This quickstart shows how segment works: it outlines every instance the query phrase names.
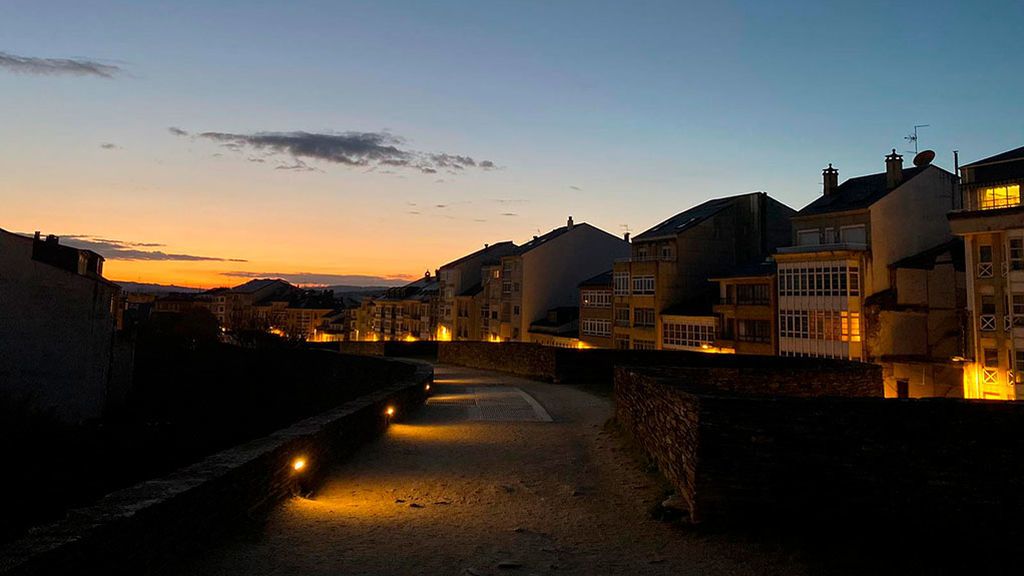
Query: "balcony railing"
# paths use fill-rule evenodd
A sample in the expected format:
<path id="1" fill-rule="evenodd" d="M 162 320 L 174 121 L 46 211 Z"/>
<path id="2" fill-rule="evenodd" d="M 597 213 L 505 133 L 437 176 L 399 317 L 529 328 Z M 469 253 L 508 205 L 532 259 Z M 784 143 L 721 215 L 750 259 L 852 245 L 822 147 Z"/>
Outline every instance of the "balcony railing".
<path id="1" fill-rule="evenodd" d="M 993 264 L 990 262 L 982 262 L 978 264 L 978 278 L 993 278 Z"/>
<path id="2" fill-rule="evenodd" d="M 996 316 L 993 314 L 983 314 L 979 316 L 980 330 L 983 331 L 996 331 Z"/>

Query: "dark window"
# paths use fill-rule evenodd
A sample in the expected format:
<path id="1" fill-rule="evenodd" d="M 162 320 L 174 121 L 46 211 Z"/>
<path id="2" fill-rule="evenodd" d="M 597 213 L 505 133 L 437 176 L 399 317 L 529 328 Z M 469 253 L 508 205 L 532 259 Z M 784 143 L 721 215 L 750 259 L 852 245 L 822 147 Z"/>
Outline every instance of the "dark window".
<path id="1" fill-rule="evenodd" d="M 900 380 L 897 380 L 897 397 L 902 399 L 909 398 L 909 381 L 904 379 Z"/>

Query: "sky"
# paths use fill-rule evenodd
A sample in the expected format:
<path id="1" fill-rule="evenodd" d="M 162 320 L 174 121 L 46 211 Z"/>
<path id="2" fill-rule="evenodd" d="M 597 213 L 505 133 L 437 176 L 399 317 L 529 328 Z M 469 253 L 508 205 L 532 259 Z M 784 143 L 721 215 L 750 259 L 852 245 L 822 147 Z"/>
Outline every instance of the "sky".
<path id="1" fill-rule="evenodd" d="M 615 234 L 638 233 L 706 199 L 762 190 L 798 210 L 821 193 L 821 168 L 833 162 L 843 179 L 884 170 L 883 156 L 893 148 L 914 155 L 905 137 L 921 123 L 919 147 L 937 151 L 936 164 L 952 170 L 954 149 L 964 163 L 1024 145 L 1024 2 L 762 2 L 439 1 L 149 2 L 4 0 L 0 8 L 0 229 L 51 234 L 106 255 L 106 276 L 118 280 L 206 287 L 238 284 L 252 277 L 277 276 L 309 284 L 374 284 L 407 281 L 490 242 L 521 241 L 564 224 L 569 215 Z"/>

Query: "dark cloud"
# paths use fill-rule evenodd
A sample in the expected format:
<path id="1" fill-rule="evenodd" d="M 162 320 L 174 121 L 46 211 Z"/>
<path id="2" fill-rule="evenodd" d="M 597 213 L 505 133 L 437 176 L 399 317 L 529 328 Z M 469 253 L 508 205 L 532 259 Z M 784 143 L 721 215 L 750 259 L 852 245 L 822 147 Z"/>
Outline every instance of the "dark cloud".
<path id="1" fill-rule="evenodd" d="M 308 172 L 313 171 L 323 172 L 322 170 L 308 165 L 303 161 L 296 159 L 294 163 L 290 164 L 281 163 L 275 166 L 275 170 L 304 171 Z"/>
<path id="2" fill-rule="evenodd" d="M 164 244 L 126 241 L 94 237 L 90 235 L 63 235 L 60 239 L 64 244 L 79 248 L 91 250 L 100 254 L 109 260 L 138 260 L 161 261 L 211 261 L 234 262 L 246 262 L 248 260 L 164 252 L 160 250 L 149 250 L 148 248 L 162 247 Z"/>
<path id="3" fill-rule="evenodd" d="M 99 147 L 103 149 L 110 150 L 118 149 L 121 148 L 117 145 L 113 143 L 101 143 Z"/>
<path id="4" fill-rule="evenodd" d="M 342 285 L 362 287 L 379 286 L 401 286 L 416 278 L 405 275 L 383 276 L 336 274 L 325 274 L 304 272 L 294 273 L 266 272 L 230 271 L 220 273 L 224 276 L 249 279 L 258 278 L 280 278 L 299 285 L 310 285 L 323 286 Z"/>
<path id="5" fill-rule="evenodd" d="M 510 217 L 514 217 L 519 215 L 515 213 L 505 212 L 507 213 L 502 213 L 501 216 Z"/>
<path id="6" fill-rule="evenodd" d="M 409 210 L 411 211 L 407 211 L 408 214 L 415 215 L 419 215 L 422 213 L 419 211 L 415 211 Z"/>
<path id="7" fill-rule="evenodd" d="M 185 130 L 175 127 L 169 127 L 168 130 L 172 135 L 179 136 L 188 136 L 189 132 Z"/>
<path id="8" fill-rule="evenodd" d="M 490 160 L 478 161 L 470 156 L 444 153 L 422 152 L 407 148 L 404 138 L 385 132 L 362 132 L 316 133 L 296 131 L 292 132 L 261 132 L 246 134 L 215 132 L 198 133 L 196 137 L 213 141 L 233 151 L 240 152 L 244 149 L 261 151 L 268 155 L 277 154 L 289 155 L 298 162 L 305 160 L 317 160 L 352 167 L 365 167 L 369 169 L 413 169 L 425 174 L 435 174 L 442 169 L 449 173 L 456 174 L 471 168 L 490 170 L 497 166 Z M 178 128 L 169 128 L 174 135 L 185 136 L 189 133 Z"/>
<path id="9" fill-rule="evenodd" d="M 5 52 L 0 52 L 0 68 L 16 73 L 44 75 L 59 75 L 96 76 L 106 78 L 113 78 L 123 72 L 120 67 L 85 59 L 42 58 L 13 55 Z"/>
<path id="10" fill-rule="evenodd" d="M 448 205 L 446 204 L 435 204 L 435 208 L 443 209 L 448 207 Z"/>

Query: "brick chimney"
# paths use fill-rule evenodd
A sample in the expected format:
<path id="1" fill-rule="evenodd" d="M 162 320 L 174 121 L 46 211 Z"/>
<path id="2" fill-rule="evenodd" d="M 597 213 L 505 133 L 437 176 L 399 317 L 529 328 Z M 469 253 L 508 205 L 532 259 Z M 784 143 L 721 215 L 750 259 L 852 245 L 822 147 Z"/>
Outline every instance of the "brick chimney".
<path id="1" fill-rule="evenodd" d="M 838 187 L 838 170 L 834 168 L 830 162 L 828 167 L 822 171 L 823 179 L 823 195 L 828 196 L 835 192 Z"/>
<path id="2" fill-rule="evenodd" d="M 630 240 L 630 232 L 626 231 L 628 232 L 624 232 L 623 236 L 623 240 L 628 243 Z"/>
<path id="3" fill-rule="evenodd" d="M 572 230 L 574 227 L 574 222 L 572 217 L 571 214 L 568 218 L 567 223 L 567 229 Z"/>
<path id="4" fill-rule="evenodd" d="M 903 180 L 903 159 L 902 155 L 897 154 L 894 148 L 891 153 L 885 157 L 886 167 L 886 180 L 888 189 L 892 189 L 900 185 Z"/>

